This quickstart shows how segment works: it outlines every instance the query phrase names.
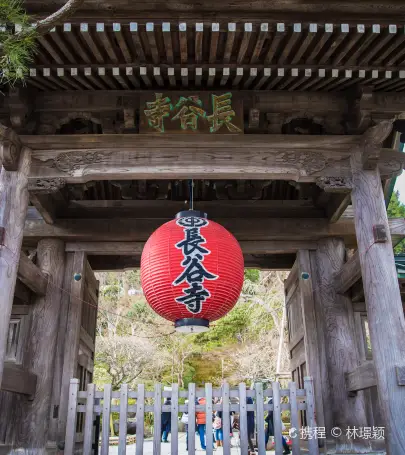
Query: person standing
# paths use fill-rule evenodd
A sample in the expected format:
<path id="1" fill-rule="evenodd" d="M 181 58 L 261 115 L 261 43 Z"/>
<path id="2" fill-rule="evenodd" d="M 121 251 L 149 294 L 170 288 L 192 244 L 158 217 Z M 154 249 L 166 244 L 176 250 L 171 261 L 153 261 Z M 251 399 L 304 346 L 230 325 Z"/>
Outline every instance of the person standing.
<path id="1" fill-rule="evenodd" d="M 184 412 L 182 415 L 181 420 L 181 422 L 185 424 L 186 440 L 186 449 L 188 452 L 188 421 L 189 415 L 188 417 L 188 412 Z M 188 400 L 185 400 L 185 405 L 189 404 L 188 403 Z"/>
<path id="2" fill-rule="evenodd" d="M 219 447 L 223 446 L 223 436 L 222 423 L 222 419 L 219 414 L 221 412 L 219 411 L 215 413 L 215 415 L 213 425 L 213 426 L 215 433 L 216 446 Z"/>
<path id="3" fill-rule="evenodd" d="M 268 413 L 265 419 L 268 425 L 267 424 L 267 429 L 265 435 L 265 444 L 267 448 L 267 446 L 269 439 L 270 436 L 274 436 L 274 419 L 273 421 L 274 416 L 273 411 L 268 411 Z M 284 455 L 292 454 L 291 453 L 290 449 L 284 436 L 282 436 L 282 441 L 284 451 L 283 454 Z M 271 397 L 268 401 L 268 404 L 272 404 L 273 402 Z"/>
<path id="4" fill-rule="evenodd" d="M 165 411 L 167 412 L 162 412 L 161 419 L 161 432 L 162 442 L 167 443 L 169 442 L 168 439 L 169 434 L 171 430 L 171 412 L 169 411 Z M 169 398 L 168 397 L 164 403 L 164 405 L 171 405 L 171 399 Z"/>
<path id="5" fill-rule="evenodd" d="M 247 411 L 247 423 L 248 443 L 251 454 L 255 452 L 254 447 L 253 441 L 255 430 L 255 422 L 254 411 Z M 247 397 L 246 401 L 247 405 L 253 405 L 253 398 L 251 397 Z"/>

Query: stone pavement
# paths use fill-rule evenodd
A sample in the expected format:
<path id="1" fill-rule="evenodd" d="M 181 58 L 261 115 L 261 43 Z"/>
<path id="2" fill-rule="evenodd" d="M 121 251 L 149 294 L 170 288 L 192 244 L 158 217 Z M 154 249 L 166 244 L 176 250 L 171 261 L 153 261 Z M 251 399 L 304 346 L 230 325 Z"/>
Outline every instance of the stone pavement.
<path id="1" fill-rule="evenodd" d="M 179 433 L 179 440 L 178 455 L 187 455 L 188 453 L 186 450 L 186 440 L 185 433 Z M 153 455 L 153 439 L 146 439 L 144 442 L 144 455 Z M 171 455 L 171 443 L 161 443 L 161 455 Z M 233 437 L 231 443 L 236 446 L 231 448 L 231 455 L 240 455 L 240 448 L 236 445 L 238 445 L 238 441 Z M 196 435 L 196 441 L 195 445 L 196 449 L 196 455 L 201 454 L 202 455 L 205 453 L 201 449 L 199 438 Z M 136 445 L 132 444 L 126 447 L 126 455 L 135 455 L 135 451 Z M 111 446 L 109 451 L 110 455 L 118 455 L 118 446 Z M 222 455 L 223 453 L 222 448 L 219 448 L 214 451 L 214 455 Z M 268 451 L 267 454 L 274 454 L 274 451 Z M 170 441 L 170 435 L 169 438 Z"/>

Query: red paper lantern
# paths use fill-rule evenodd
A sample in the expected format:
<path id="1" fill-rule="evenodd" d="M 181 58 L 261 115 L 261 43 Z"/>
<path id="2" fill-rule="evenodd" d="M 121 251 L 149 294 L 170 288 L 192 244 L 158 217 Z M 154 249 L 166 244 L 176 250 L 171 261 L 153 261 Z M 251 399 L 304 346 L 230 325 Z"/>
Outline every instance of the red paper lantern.
<path id="1" fill-rule="evenodd" d="M 175 219 L 166 223 L 157 229 L 146 242 L 141 259 L 141 279 L 143 291 L 149 304 L 159 315 L 175 323 L 176 330 L 183 332 L 200 332 L 208 330 L 209 323 L 222 317 L 233 308 L 239 297 L 242 288 L 244 276 L 244 263 L 242 251 L 234 236 L 218 223 L 208 220 L 206 214 L 195 211 L 187 211 L 178 213 Z"/>

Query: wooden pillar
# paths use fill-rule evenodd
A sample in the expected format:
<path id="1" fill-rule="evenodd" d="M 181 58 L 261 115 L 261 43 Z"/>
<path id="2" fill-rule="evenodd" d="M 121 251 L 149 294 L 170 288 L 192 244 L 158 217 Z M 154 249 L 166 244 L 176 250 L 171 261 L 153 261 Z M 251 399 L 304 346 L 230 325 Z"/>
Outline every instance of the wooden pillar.
<path id="1" fill-rule="evenodd" d="M 354 207 L 354 217 L 365 296 L 373 355 L 377 380 L 377 385 L 381 409 L 386 428 L 387 455 L 403 455 L 405 446 L 405 428 L 403 424 L 403 418 L 405 407 L 405 384 L 403 380 L 405 369 L 405 322 L 394 259 L 380 175 L 378 168 L 369 170 L 363 169 L 364 157 L 373 155 L 374 145 L 367 141 L 362 149 L 354 152 L 351 159 L 353 178 L 352 203 Z M 387 239 L 385 243 L 377 243 L 373 231 L 378 224 L 385 228 Z"/>
<path id="2" fill-rule="evenodd" d="M 59 317 L 61 309 L 61 300 L 65 263 L 64 241 L 56 239 L 45 239 L 38 242 L 37 253 L 37 265 L 49 278 L 46 295 L 42 297 L 36 297 L 32 308 L 30 333 L 26 342 L 27 355 L 27 363 L 29 370 L 37 375 L 37 389 L 32 402 L 27 405 L 21 430 L 21 437 L 24 441 L 24 446 L 30 449 L 40 451 L 45 448 L 48 438 L 48 430 L 50 417 L 55 358 L 59 324 Z"/>
<path id="3" fill-rule="evenodd" d="M 23 147 L 16 171 L 8 171 L 3 167 L 0 171 L 0 315 L 0 384 L 2 380 L 4 362 L 6 351 L 8 329 L 11 313 L 19 263 L 19 259 L 23 236 L 23 232 L 29 197 L 28 194 L 28 178 L 31 161 L 31 150 Z"/>
<path id="4" fill-rule="evenodd" d="M 332 442 L 336 453 L 365 453 L 366 449 L 372 451 L 371 440 L 347 438 L 345 430 L 349 427 L 363 428 L 369 426 L 363 392 L 358 392 L 355 396 L 349 397 L 346 388 L 345 373 L 354 370 L 358 365 L 358 359 L 352 307 L 350 298 L 346 295 L 337 295 L 334 284 L 334 278 L 343 266 L 345 258 L 345 248 L 343 240 L 334 238 L 319 241 L 317 251 L 310 252 L 313 275 L 316 314 L 318 334 L 320 334 L 319 341 L 325 348 L 328 376 L 329 402 L 323 404 L 329 406 L 332 414 L 332 427 L 337 427 L 343 430 L 343 434 Z M 331 432 L 331 428 L 327 428 L 327 433 Z"/>
<path id="5" fill-rule="evenodd" d="M 67 325 L 64 343 L 63 365 L 58 426 L 58 445 L 62 446 L 65 438 L 65 434 L 68 405 L 70 378 L 71 379 L 76 377 L 78 358 L 78 354 L 80 339 L 81 318 L 85 284 L 86 264 L 87 260 L 86 253 L 80 252 L 74 252 L 73 263 L 72 269 L 68 268 L 68 274 L 73 269 L 73 273 L 71 277 L 67 276 L 65 282 L 66 283 L 70 281 L 70 300 L 67 318 Z"/>
<path id="6" fill-rule="evenodd" d="M 316 415 L 316 423 L 318 427 L 330 427 L 331 419 L 330 407 L 323 405 L 327 403 L 328 383 L 324 346 L 318 332 L 314 296 L 314 283 L 309 250 L 299 250 L 297 255 L 298 269 L 298 275 L 301 305 L 304 333 L 305 356 L 306 362 L 306 375 L 313 377 L 314 383 L 314 391 Z M 319 440 L 321 447 L 325 441 Z"/>

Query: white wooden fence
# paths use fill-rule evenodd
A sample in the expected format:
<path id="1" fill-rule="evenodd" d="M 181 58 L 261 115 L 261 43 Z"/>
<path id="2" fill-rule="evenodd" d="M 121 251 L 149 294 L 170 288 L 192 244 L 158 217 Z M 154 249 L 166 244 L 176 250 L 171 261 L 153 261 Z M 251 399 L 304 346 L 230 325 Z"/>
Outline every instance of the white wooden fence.
<path id="1" fill-rule="evenodd" d="M 144 425 L 146 413 L 152 413 L 154 418 L 153 455 L 161 455 L 161 412 L 171 412 L 171 455 L 178 455 L 178 421 L 183 412 L 189 413 L 188 435 L 188 454 L 195 455 L 196 411 L 206 412 L 206 416 L 211 416 L 213 411 L 222 411 L 223 437 L 223 455 L 231 455 L 230 432 L 231 412 L 239 413 L 240 441 L 240 455 L 249 454 L 247 412 L 253 410 L 255 418 L 257 446 L 259 455 L 265 455 L 265 432 L 264 419 L 266 411 L 273 411 L 273 417 L 275 440 L 275 454 L 279 455 L 283 454 L 281 411 L 290 410 L 291 428 L 300 429 L 302 425 L 300 414 L 305 411 L 306 426 L 316 428 L 314 405 L 313 384 L 311 378 L 307 377 L 304 382 L 304 389 L 297 389 L 295 382 L 289 382 L 289 389 L 281 389 L 278 382 L 273 382 L 271 388 L 263 390 L 263 386 L 259 382 L 252 390 L 248 390 L 243 382 L 236 388 L 231 388 L 226 383 L 220 388 L 212 388 L 212 384 L 206 384 L 204 388 L 196 388 L 195 384 L 189 384 L 188 391 L 179 391 L 178 384 L 173 384 L 170 391 L 162 390 L 162 384 L 156 384 L 153 392 L 145 391 L 145 386 L 141 383 L 134 392 L 129 390 L 125 383 L 118 392 L 112 392 L 111 385 L 104 385 L 104 391 L 97 391 L 94 384 L 89 384 L 86 392 L 79 392 L 79 384 L 77 379 L 71 379 L 70 386 L 69 404 L 64 455 L 72 455 L 78 451 L 86 455 L 93 455 L 94 431 L 94 420 L 97 415 L 102 417 L 101 448 L 101 455 L 109 455 L 110 412 L 119 413 L 119 436 L 118 455 L 126 455 L 127 413 L 136 413 L 136 455 L 143 455 L 144 447 Z M 213 431 L 206 431 L 206 451 L 208 455 L 213 455 Z M 310 455 L 319 455 L 317 439 L 308 439 L 308 448 Z M 77 417 L 79 413 L 84 413 L 84 422 L 83 435 L 78 435 L 76 431 Z M 292 455 L 301 455 L 299 437 L 292 439 Z M 206 397 L 206 405 L 196 405 L 196 397 Z M 171 397 L 171 405 L 163 405 L 162 401 Z M 223 398 L 220 404 L 213 404 L 213 398 Z M 254 404 L 247 404 L 247 397 L 253 398 Z M 188 405 L 179 403 L 184 399 L 188 399 Z M 112 405 L 112 400 L 119 401 L 119 405 Z M 267 403 L 272 396 L 273 404 Z M 129 404 L 129 399 L 136 404 Z M 77 442 L 84 443 L 78 446 Z"/>

